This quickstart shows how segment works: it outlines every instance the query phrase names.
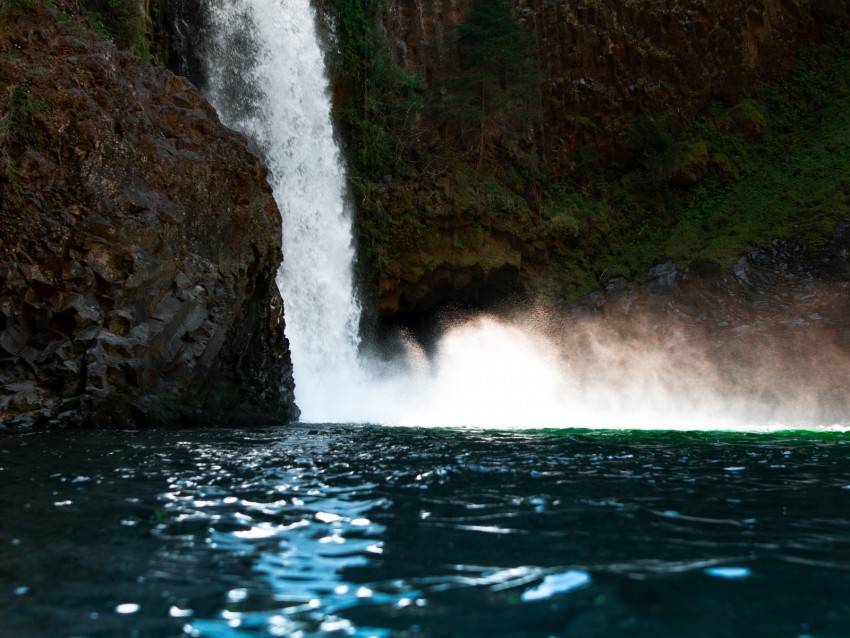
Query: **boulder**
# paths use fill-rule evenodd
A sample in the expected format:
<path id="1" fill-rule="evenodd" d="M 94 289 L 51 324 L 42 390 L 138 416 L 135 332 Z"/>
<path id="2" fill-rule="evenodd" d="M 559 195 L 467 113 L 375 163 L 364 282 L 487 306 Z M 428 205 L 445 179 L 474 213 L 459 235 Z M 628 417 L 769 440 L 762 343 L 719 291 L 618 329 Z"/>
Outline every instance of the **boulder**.
<path id="1" fill-rule="evenodd" d="M 16 52 L 0 64 L 0 120 L 9 124 L 0 141 L 0 204 L 0 424 L 72 424 L 108 427 L 285 422 L 297 417 L 288 344 L 284 336 L 283 305 L 274 279 L 281 261 L 280 240 L 281 222 L 263 166 L 252 156 L 243 137 L 225 127 L 188 80 L 142 61 L 93 36 L 72 20 L 63 20 L 40 2 L 0 16 L 0 49 Z"/>

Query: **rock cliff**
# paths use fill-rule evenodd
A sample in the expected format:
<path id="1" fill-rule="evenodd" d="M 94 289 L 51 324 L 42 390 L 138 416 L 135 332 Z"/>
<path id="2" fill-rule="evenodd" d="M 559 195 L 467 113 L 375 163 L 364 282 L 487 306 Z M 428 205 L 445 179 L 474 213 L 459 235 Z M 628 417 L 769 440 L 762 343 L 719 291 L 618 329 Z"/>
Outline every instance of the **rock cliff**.
<path id="1" fill-rule="evenodd" d="M 354 3 L 347 0 L 320 0 L 335 20 L 338 57 L 337 110 L 346 132 L 364 256 L 373 263 L 377 304 L 384 316 L 425 310 L 441 303 L 476 305 L 493 296 L 517 291 L 547 304 L 568 302 L 614 277 L 643 281 L 652 265 L 673 258 L 683 267 L 695 256 L 731 265 L 737 257 L 780 236 L 815 244 L 850 213 L 847 197 L 835 186 L 797 178 L 803 173 L 779 158 L 792 156 L 826 175 L 838 171 L 834 149 L 846 148 L 842 134 L 824 130 L 822 123 L 845 115 L 816 116 L 842 101 L 846 65 L 827 71 L 824 63 L 847 59 L 846 30 L 850 16 L 847 3 L 830 0 L 602 0 L 507 0 L 516 24 L 534 39 L 530 54 L 540 75 L 514 87 L 528 90 L 533 108 L 522 107 L 509 91 L 494 94 L 504 103 L 485 110 L 483 96 L 474 114 L 457 112 L 459 97 L 466 107 L 484 84 L 474 85 L 480 75 L 504 81 L 504 63 L 519 51 L 499 42 L 499 25 L 491 25 L 490 42 L 478 42 L 479 51 L 464 48 L 461 25 L 487 4 L 469 0 L 422 0 Z M 772 223 L 748 188 L 773 192 L 786 187 L 789 193 Z M 492 68 L 468 69 L 469 55 L 493 50 Z M 843 46 L 801 64 L 801 55 L 844 37 Z M 748 211 L 729 202 L 733 197 L 753 204 Z M 770 189 L 759 186 L 759 173 L 774 181 Z M 826 199 L 803 196 L 812 191 L 831 191 Z M 363 28 L 367 17 L 379 25 L 372 33 Z"/>
<path id="2" fill-rule="evenodd" d="M 713 96 L 734 103 L 761 78 L 790 68 L 795 53 L 816 19 L 815 11 L 841 11 L 810 0 L 686 0 L 674 3 L 667 0 L 565 0 L 516 0 L 512 2 L 519 24 L 535 37 L 537 58 L 543 74 L 542 123 L 535 141 L 549 175 L 560 176 L 575 169 L 577 153 L 589 146 L 606 155 L 623 151 L 630 141 L 624 138 L 633 115 L 659 112 L 680 122 L 689 121 Z M 455 27 L 465 19 L 470 0 L 417 0 L 391 3 L 384 20 L 398 64 L 420 77 L 436 92 L 446 91 L 451 76 L 461 65 Z M 509 147 L 518 142 L 502 141 Z"/>
<path id="3" fill-rule="evenodd" d="M 0 424 L 20 425 L 49 423 L 125 427 L 154 425 L 229 424 L 269 419 L 279 423 L 297 417 L 288 347 L 283 331 L 283 305 L 274 280 L 280 260 L 280 218 L 262 165 L 248 151 L 245 139 L 222 126 L 213 110 L 186 80 L 145 62 L 92 35 L 69 16 L 36 2 L 0 15 L 0 183 L 2 202 L 0 242 Z"/>

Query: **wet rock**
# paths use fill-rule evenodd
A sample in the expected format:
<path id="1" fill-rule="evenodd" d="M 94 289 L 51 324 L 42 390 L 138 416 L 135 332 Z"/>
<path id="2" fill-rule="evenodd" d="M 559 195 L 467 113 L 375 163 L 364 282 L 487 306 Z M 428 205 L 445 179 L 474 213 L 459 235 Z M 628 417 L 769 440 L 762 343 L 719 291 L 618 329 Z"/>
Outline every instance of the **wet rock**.
<path id="1" fill-rule="evenodd" d="M 606 297 L 604 291 L 595 291 L 578 300 L 571 308 L 573 316 L 589 316 L 603 311 L 606 306 Z"/>
<path id="2" fill-rule="evenodd" d="M 70 20 L 61 21 L 41 2 L 19 10 L 13 23 L 0 17 L 0 48 L 18 50 L 15 59 L 4 59 L 0 73 L 9 92 L 26 77 L 26 99 L 39 105 L 23 130 L 14 129 L 0 140 L 0 155 L 20 177 L 13 191 L 3 191 L 3 206 L 27 223 L 4 227 L 0 252 L 0 423 L 7 425 L 82 425 L 128 427 L 255 422 L 285 422 L 297 416 L 288 347 L 283 331 L 282 303 L 274 279 L 280 260 L 280 218 L 262 165 L 247 151 L 245 138 L 221 126 L 214 111 L 188 82 L 92 38 Z M 9 117 L 9 100 L 0 102 L 0 120 Z"/>
<path id="3" fill-rule="evenodd" d="M 668 295 L 673 293 L 678 273 L 675 263 L 668 260 L 649 269 L 648 274 L 648 288 L 651 293 L 655 295 Z"/>
<path id="4" fill-rule="evenodd" d="M 72 332 L 78 329 L 83 329 L 91 325 L 100 325 L 104 317 L 103 313 L 97 301 L 91 296 L 83 295 L 76 293 L 72 293 L 69 297 L 62 309 L 62 313 L 70 316 L 71 323 L 67 328 Z"/>
<path id="5" fill-rule="evenodd" d="M 15 356 L 24 348 L 27 342 L 28 335 L 23 326 L 11 322 L 0 334 L 0 348 L 8 355 Z"/>
<path id="6" fill-rule="evenodd" d="M 606 303 L 617 303 L 625 295 L 628 288 L 628 281 L 623 277 L 616 277 L 605 283 L 604 292 Z"/>

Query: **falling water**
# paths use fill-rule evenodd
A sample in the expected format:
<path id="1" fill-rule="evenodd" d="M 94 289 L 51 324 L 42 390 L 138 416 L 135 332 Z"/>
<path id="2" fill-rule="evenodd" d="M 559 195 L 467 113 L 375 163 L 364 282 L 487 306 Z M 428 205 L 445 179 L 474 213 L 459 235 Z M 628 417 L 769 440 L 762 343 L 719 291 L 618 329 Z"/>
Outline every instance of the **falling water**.
<path id="1" fill-rule="evenodd" d="M 336 392 L 357 383 L 361 375 L 357 359 L 360 308 L 353 291 L 352 266 L 354 256 L 349 209 L 346 204 L 345 175 L 331 120 L 329 92 L 322 53 L 315 29 L 316 16 L 309 0 L 215 0 L 209 8 L 211 29 L 204 44 L 208 98 L 227 125 L 246 134 L 267 165 L 274 194 L 283 215 L 282 247 L 285 258 L 277 280 L 286 303 L 286 321 L 296 380 L 296 400 L 306 420 L 327 420 L 334 415 L 326 412 Z"/>

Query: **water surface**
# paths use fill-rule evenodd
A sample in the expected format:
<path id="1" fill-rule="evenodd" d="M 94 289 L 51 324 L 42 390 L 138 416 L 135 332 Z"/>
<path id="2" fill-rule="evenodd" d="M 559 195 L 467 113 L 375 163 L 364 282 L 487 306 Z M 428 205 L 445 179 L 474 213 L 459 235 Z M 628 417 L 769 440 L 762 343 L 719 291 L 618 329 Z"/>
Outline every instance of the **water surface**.
<path id="1" fill-rule="evenodd" d="M 545 636 L 850 637 L 850 446 L 845 435 L 801 432 L 779 434 L 551 431 L 496 431 L 304 425 L 243 431 L 41 432 L 0 438 L 0 634 L 11 637 L 202 636 L 213 638 L 261 636 Z"/>

